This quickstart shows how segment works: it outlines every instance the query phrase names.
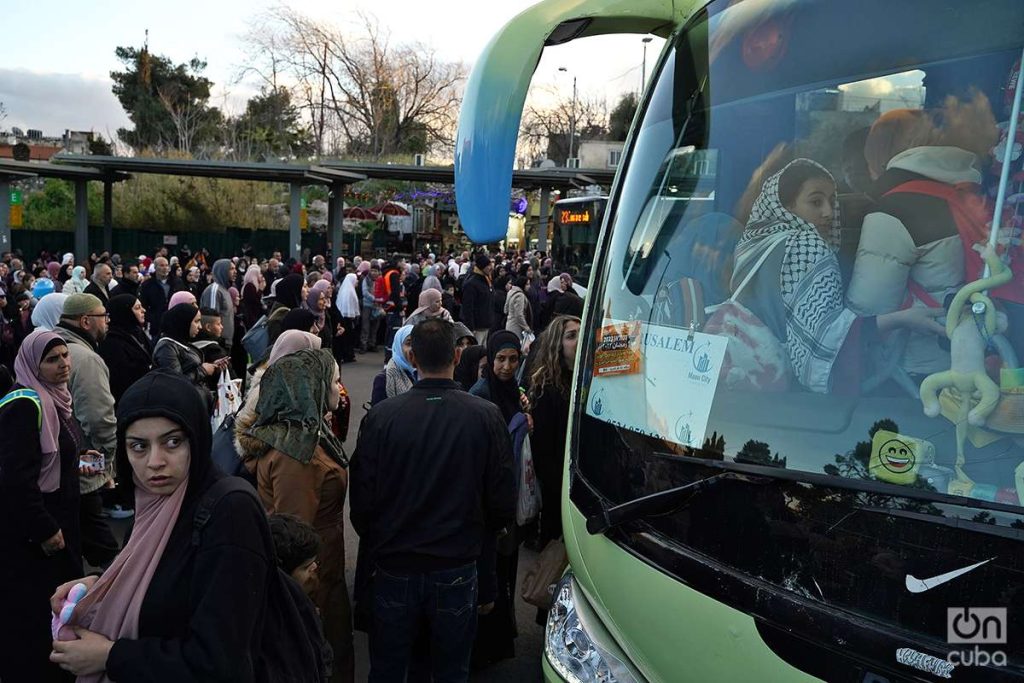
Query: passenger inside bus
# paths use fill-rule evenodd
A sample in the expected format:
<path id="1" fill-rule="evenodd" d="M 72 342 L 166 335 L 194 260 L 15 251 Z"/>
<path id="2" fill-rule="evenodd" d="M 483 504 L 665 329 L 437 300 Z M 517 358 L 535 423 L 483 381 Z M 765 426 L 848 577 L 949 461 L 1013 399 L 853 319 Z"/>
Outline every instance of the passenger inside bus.
<path id="1" fill-rule="evenodd" d="M 844 305 L 843 289 L 836 252 L 841 241 L 836 181 L 824 167 L 809 159 L 796 159 L 768 178 L 754 203 L 747 225 L 736 249 L 732 282 L 734 291 L 746 281 L 740 301 L 774 332 L 777 339 L 785 345 L 794 378 L 805 388 L 815 392 L 858 393 L 869 348 L 883 335 L 897 328 L 906 328 L 935 336 L 944 331 L 934 320 L 942 312 L 924 308 L 887 311 L 883 316 L 859 316 Z"/>

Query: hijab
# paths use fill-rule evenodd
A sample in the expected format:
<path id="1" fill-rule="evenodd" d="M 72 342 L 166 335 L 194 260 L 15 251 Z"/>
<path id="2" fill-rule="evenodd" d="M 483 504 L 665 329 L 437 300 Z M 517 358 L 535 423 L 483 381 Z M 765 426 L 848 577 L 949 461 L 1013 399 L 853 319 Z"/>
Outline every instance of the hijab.
<path id="1" fill-rule="evenodd" d="M 318 280 L 310 289 L 305 302 L 306 308 L 315 316 L 317 325 L 319 329 L 324 329 L 326 322 L 326 308 L 322 310 L 318 306 L 320 297 L 324 295 L 331 286 L 329 282 L 322 280 Z"/>
<path id="2" fill-rule="evenodd" d="M 462 352 L 459 362 L 455 369 L 454 378 L 462 387 L 465 391 L 469 391 L 479 380 L 479 366 L 480 360 L 486 356 L 487 352 L 485 347 L 479 344 L 465 348 Z"/>
<path id="3" fill-rule="evenodd" d="M 328 394 L 333 388 L 337 363 L 328 349 L 305 349 L 282 357 L 267 368 L 260 382 L 260 394 L 257 406 L 258 418 L 245 434 L 306 465 L 313 459 L 317 446 L 322 447 L 332 459 L 347 467 L 347 460 L 341 444 L 323 418 L 328 412 Z"/>
<path id="4" fill-rule="evenodd" d="M 163 336 L 184 345 L 189 345 L 192 339 L 190 335 L 190 327 L 199 309 L 193 304 L 182 303 L 177 305 L 166 312 L 162 318 L 161 331 Z"/>
<path id="5" fill-rule="evenodd" d="M 74 256 L 71 252 L 63 254 L 61 264 L 62 266 L 69 265 L 74 260 Z"/>
<path id="6" fill-rule="evenodd" d="M 63 311 L 64 303 L 69 295 L 62 293 L 51 293 L 40 299 L 34 308 L 31 317 L 32 324 L 36 329 L 47 331 L 52 330 L 59 324 Z"/>
<path id="7" fill-rule="evenodd" d="M 111 297 L 107 304 L 106 309 L 110 317 L 110 324 L 111 328 L 130 330 L 141 327 L 133 310 L 134 305 L 138 300 L 136 296 L 129 294 L 121 294 Z"/>
<path id="8" fill-rule="evenodd" d="M 336 307 L 343 318 L 356 318 L 360 316 L 359 297 L 356 289 L 357 279 L 357 275 L 349 272 L 344 278 L 340 286 L 336 300 Z"/>
<path id="9" fill-rule="evenodd" d="M 520 363 L 523 359 L 519 337 L 512 332 L 507 330 L 499 330 L 494 332 L 488 337 L 486 349 L 488 361 L 485 372 L 485 380 L 488 386 L 491 401 L 498 406 L 507 423 L 518 413 L 522 411 L 518 385 L 515 379 L 504 381 L 499 379 L 493 372 L 493 367 L 497 354 L 501 351 L 507 349 L 515 349 L 520 355 Z"/>
<path id="10" fill-rule="evenodd" d="M 50 279 L 56 282 L 60 273 L 61 265 L 55 261 L 50 261 L 46 266 L 48 274 Z"/>
<path id="11" fill-rule="evenodd" d="M 441 282 L 436 275 L 431 274 L 425 277 L 422 287 L 424 291 L 431 289 L 435 289 L 440 292 L 444 291 L 443 290 Z"/>
<path id="12" fill-rule="evenodd" d="M 243 286 L 251 284 L 254 288 L 259 289 L 259 281 L 261 273 L 261 268 L 257 265 L 250 265 L 246 271 L 243 280 Z"/>
<path id="13" fill-rule="evenodd" d="M 277 287 L 275 291 L 275 302 L 281 305 L 292 309 L 301 307 L 301 294 L 304 282 L 304 278 L 300 274 L 292 273 L 277 282 Z"/>
<path id="14" fill-rule="evenodd" d="M 321 338 L 308 332 L 299 330 L 289 330 L 282 333 L 274 344 L 267 361 L 267 366 L 273 365 L 277 361 L 286 356 L 302 350 L 319 350 L 323 344 Z"/>
<path id="15" fill-rule="evenodd" d="M 434 312 L 429 309 L 434 302 L 440 304 L 442 300 L 442 295 L 440 290 L 432 289 L 424 289 L 420 294 L 418 300 L 418 308 L 408 317 L 411 319 L 421 315 L 424 319 L 439 317 L 451 317 L 445 315 L 447 312 L 443 307 Z"/>
<path id="16" fill-rule="evenodd" d="M 48 493 L 58 490 L 60 483 L 59 435 L 62 421 L 70 420 L 72 399 L 67 383 L 50 383 L 41 379 L 39 368 L 44 357 L 54 346 L 68 346 L 61 336 L 52 331 L 36 330 L 24 339 L 14 363 L 16 382 L 38 394 L 41 406 L 40 443 L 42 462 L 37 483 L 41 492 Z"/>
<path id="17" fill-rule="evenodd" d="M 233 284 L 230 280 L 229 275 L 230 269 L 233 265 L 231 259 L 219 259 L 214 264 L 212 269 L 214 281 L 219 285 L 225 289 L 230 288 Z"/>
<path id="18" fill-rule="evenodd" d="M 288 330 L 299 330 L 308 333 L 317 321 L 316 317 L 311 311 L 301 308 L 292 308 L 283 318 L 281 324 L 282 333 Z"/>
<path id="19" fill-rule="evenodd" d="M 168 310 L 182 304 L 188 304 L 197 305 L 197 300 L 193 293 L 186 291 L 179 291 L 172 294 L 168 302 Z"/>
<path id="20" fill-rule="evenodd" d="M 150 584 L 184 506 L 199 497 L 217 477 L 210 455 L 212 442 L 210 422 L 203 400 L 186 378 L 164 371 L 153 371 L 132 385 L 121 398 L 117 411 L 117 462 L 122 471 L 133 472 L 128 460 L 125 441 L 126 429 L 137 420 L 149 417 L 165 417 L 185 431 L 190 447 L 188 478 L 170 495 L 161 495 L 150 492 L 133 474 L 128 487 L 134 490 L 136 515 L 131 536 L 123 549 L 74 610 L 72 623 L 99 633 L 112 640 L 121 638 L 136 639 L 139 634 L 139 613 Z M 78 677 L 79 682 L 107 681 L 106 673 Z"/>
<path id="21" fill-rule="evenodd" d="M 69 281 L 70 293 L 82 293 L 87 288 L 88 284 L 84 277 L 85 273 L 85 268 L 82 266 L 75 266 L 72 271 L 72 275 Z"/>
<path id="22" fill-rule="evenodd" d="M 410 325 L 405 325 L 396 332 L 392 345 L 392 359 L 399 368 L 410 375 L 415 375 L 415 369 L 408 360 L 404 354 L 403 345 L 405 341 L 414 328 Z"/>

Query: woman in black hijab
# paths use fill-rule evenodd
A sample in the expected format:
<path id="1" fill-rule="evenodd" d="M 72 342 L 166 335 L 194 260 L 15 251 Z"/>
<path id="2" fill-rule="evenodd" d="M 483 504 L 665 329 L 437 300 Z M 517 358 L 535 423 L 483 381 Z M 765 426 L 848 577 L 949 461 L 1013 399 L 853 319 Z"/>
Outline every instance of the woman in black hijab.
<path id="1" fill-rule="evenodd" d="M 472 657 L 472 666 L 477 669 L 515 656 L 514 643 L 517 633 L 515 622 L 515 596 L 516 592 L 519 538 L 517 528 L 514 524 L 503 533 L 485 540 L 478 563 L 480 617 Z M 522 359 L 520 341 L 515 334 L 504 329 L 490 333 L 487 342 L 487 364 L 484 369 L 484 376 L 471 388 L 470 393 L 490 401 L 499 407 L 510 429 L 509 438 L 513 439 L 511 430 L 518 428 L 527 429 L 522 423 L 529 420 L 522 415 L 526 410 L 515 375 Z"/>
<path id="2" fill-rule="evenodd" d="M 110 298 L 107 304 L 107 311 L 110 317 L 108 333 L 104 340 L 100 342 L 98 350 L 110 371 L 110 389 L 116 404 L 127 389 L 135 382 L 152 369 L 152 350 L 149 339 L 144 330 L 145 312 L 138 298 L 130 294 L 120 294 Z"/>
<path id="3" fill-rule="evenodd" d="M 481 379 L 481 361 L 486 362 L 486 347 L 475 344 L 464 349 L 454 373 L 454 379 L 461 384 L 465 391 L 470 391 L 475 384 Z"/>
<path id="4" fill-rule="evenodd" d="M 470 389 L 470 393 L 488 400 L 498 406 L 508 423 L 514 416 L 524 410 L 516 377 L 519 365 L 522 360 L 520 341 L 514 333 L 506 330 L 498 330 L 489 335 L 486 346 L 487 352 L 487 365 L 484 371 L 484 376 Z"/>
<path id="5" fill-rule="evenodd" d="M 293 272 L 276 283 L 274 291 L 275 295 L 275 301 L 268 313 L 267 329 L 271 344 L 283 332 L 282 325 L 285 316 L 294 309 L 301 309 L 308 292 L 308 288 L 302 275 Z"/>
<path id="6" fill-rule="evenodd" d="M 99 579 L 95 576 L 78 579 L 90 589 L 76 610 L 73 624 L 87 628 L 89 643 L 114 644 L 105 654 L 84 653 L 85 639 L 56 643 L 54 659 L 78 675 L 87 659 L 90 674 L 98 666 L 109 679 L 160 681 L 205 680 L 260 680 L 261 652 L 280 585 L 266 515 L 254 494 L 222 484 L 213 489 L 225 477 L 211 461 L 211 428 L 204 404 L 182 376 L 154 370 L 125 391 L 117 411 L 117 468 L 130 473 L 127 486 L 136 496 L 140 518 L 118 561 Z M 294 671 L 302 676 L 291 680 L 314 680 L 314 649 L 299 639 L 291 638 L 288 647 L 304 646 L 294 651 Z M 50 602 L 59 605 L 75 582 L 60 585 Z M 199 531 L 195 522 L 200 504 L 209 514 Z M 156 563 L 148 578 L 136 580 L 147 563 Z M 141 592 L 141 603 L 130 598 L 133 588 Z M 123 623 L 137 623 L 129 637 Z"/>
<path id="7" fill-rule="evenodd" d="M 162 335 L 155 346 L 153 354 L 154 367 L 165 369 L 183 376 L 199 389 L 212 408 L 212 397 L 206 386 L 206 379 L 217 372 L 217 365 L 203 362 L 201 354 L 191 343 L 198 333 L 201 321 L 199 310 L 194 304 L 178 304 L 164 314 L 162 321 Z"/>

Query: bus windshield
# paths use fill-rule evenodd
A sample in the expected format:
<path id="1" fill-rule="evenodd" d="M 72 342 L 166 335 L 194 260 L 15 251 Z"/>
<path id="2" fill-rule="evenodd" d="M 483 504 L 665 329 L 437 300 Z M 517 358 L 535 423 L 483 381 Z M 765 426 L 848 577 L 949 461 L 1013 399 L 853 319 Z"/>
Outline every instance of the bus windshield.
<path id="1" fill-rule="evenodd" d="M 581 377 L 580 419 L 571 455 L 578 474 L 613 505 L 682 480 L 695 459 L 732 461 L 887 485 L 893 499 L 914 489 L 956 496 L 965 508 L 995 502 L 977 519 L 1008 527 L 1021 524 L 1024 471 L 1024 270 L 1019 229 L 1024 222 L 1024 124 L 1011 136 L 1011 111 L 1018 93 L 1024 5 L 1016 0 L 967 3 L 947 0 L 714 1 L 690 21 L 664 53 L 624 158 L 597 259 Z M 1004 206 L 998 221 L 991 220 L 999 196 Z M 918 510 L 939 515 L 934 505 L 921 503 Z M 886 504 L 876 485 L 871 501 Z"/>

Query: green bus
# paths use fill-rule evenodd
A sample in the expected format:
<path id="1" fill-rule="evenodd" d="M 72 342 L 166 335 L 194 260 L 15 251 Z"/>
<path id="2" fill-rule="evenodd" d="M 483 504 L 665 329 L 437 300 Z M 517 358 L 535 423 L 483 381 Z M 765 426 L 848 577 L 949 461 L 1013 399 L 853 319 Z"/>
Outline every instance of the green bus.
<path id="1" fill-rule="evenodd" d="M 1020 121 L 1024 1 L 998 0 L 544 0 L 510 21 L 487 46 L 468 81 L 456 146 L 456 185 L 461 223 L 474 242 L 495 242 L 504 230 L 518 124 L 533 71 L 544 47 L 600 34 L 653 34 L 667 39 L 634 119 L 598 235 L 575 374 L 560 507 L 570 568 L 555 587 L 547 623 L 543 668 L 547 681 L 1024 681 L 1024 337 L 1024 257 L 1020 246 L 1024 191 L 1024 121 Z"/>

